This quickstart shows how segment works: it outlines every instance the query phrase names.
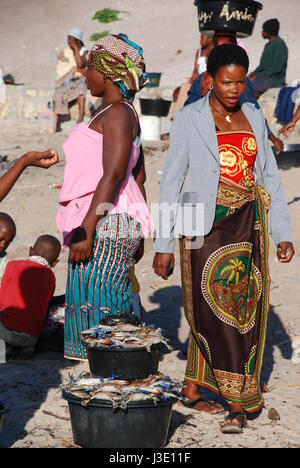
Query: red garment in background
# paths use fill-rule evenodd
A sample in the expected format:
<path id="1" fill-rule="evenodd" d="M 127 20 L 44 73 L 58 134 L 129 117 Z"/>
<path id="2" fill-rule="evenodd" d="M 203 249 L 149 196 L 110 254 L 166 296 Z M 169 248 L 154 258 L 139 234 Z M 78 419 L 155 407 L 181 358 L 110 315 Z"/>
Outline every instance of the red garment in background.
<path id="1" fill-rule="evenodd" d="M 52 298 L 54 293 L 56 280 L 54 274 L 50 268 L 28 260 L 13 261 L 8 263 L 2 280 L 0 292 L 0 319 L 5 328 L 9 330 L 21 333 L 25 333 L 36 338 L 41 335 L 48 307 L 48 303 Z"/>

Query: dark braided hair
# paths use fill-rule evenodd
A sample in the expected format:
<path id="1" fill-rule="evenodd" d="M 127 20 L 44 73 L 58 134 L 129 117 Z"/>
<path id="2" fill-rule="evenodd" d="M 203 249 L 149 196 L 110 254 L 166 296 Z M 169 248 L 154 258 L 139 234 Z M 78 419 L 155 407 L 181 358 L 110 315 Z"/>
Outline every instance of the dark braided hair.
<path id="1" fill-rule="evenodd" d="M 249 59 L 247 54 L 244 49 L 236 45 L 232 44 L 223 44 L 225 45 L 216 46 L 211 52 L 208 57 L 207 66 L 207 72 L 214 77 L 222 66 L 237 65 L 244 67 L 247 73 L 249 68 Z"/>

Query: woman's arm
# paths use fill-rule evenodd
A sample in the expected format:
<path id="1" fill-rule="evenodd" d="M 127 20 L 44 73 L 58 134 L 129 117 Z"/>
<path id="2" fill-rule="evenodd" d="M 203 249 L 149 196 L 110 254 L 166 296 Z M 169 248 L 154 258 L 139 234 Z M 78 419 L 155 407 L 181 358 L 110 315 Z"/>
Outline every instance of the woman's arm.
<path id="1" fill-rule="evenodd" d="M 26 167 L 30 166 L 34 166 L 44 168 L 46 169 L 58 163 L 59 161 L 58 154 L 54 151 L 48 150 L 41 152 L 36 152 L 32 151 L 25 154 L 18 160 L 12 168 L 7 171 L 4 175 L 0 177 L 0 202 L 4 199 L 10 191 Z"/>
<path id="2" fill-rule="evenodd" d="M 88 51 L 84 52 L 84 53 L 81 57 L 80 52 L 80 51 L 82 47 L 81 44 L 78 43 L 76 39 L 72 38 L 71 37 L 69 44 L 73 51 L 78 69 L 81 69 L 85 67 L 86 63 L 86 58 Z"/>
<path id="3" fill-rule="evenodd" d="M 199 75 L 198 66 L 198 61 L 200 52 L 199 49 L 198 49 L 195 55 L 194 68 L 191 77 L 189 78 L 189 82 L 192 83 L 196 80 Z"/>
<path id="4" fill-rule="evenodd" d="M 144 184 L 145 184 L 146 180 L 146 175 L 145 164 L 143 148 L 141 145 L 139 159 L 133 171 L 133 174 L 137 184 L 142 194 L 145 201 L 146 201 L 146 192 Z"/>
<path id="5" fill-rule="evenodd" d="M 80 48 L 76 47 L 74 50 L 74 53 L 77 66 L 80 71 L 85 68 L 86 64 L 86 59 L 88 52 L 89 51 L 85 51 L 81 57 L 80 52 Z"/>
<path id="6" fill-rule="evenodd" d="M 168 270 L 173 270 L 175 264 L 174 253 L 174 248 L 175 238 L 174 233 L 178 204 L 185 177 L 188 171 L 189 166 L 187 133 L 189 127 L 185 121 L 185 110 L 183 109 L 175 114 L 174 121 L 171 129 L 170 138 L 170 145 L 161 181 L 159 218 L 161 225 L 155 227 L 157 228 L 154 250 L 156 254 L 153 261 L 153 267 L 156 274 L 166 280 L 168 279 Z"/>
<path id="7" fill-rule="evenodd" d="M 78 262 L 83 261 L 89 258 L 91 254 L 94 236 L 97 224 L 106 214 L 106 208 L 108 204 L 113 204 L 119 191 L 122 182 L 126 179 L 128 166 L 132 149 L 132 122 L 124 105 L 120 104 L 114 104 L 105 114 L 102 119 L 103 143 L 103 175 L 98 184 L 88 212 L 82 223 L 81 227 L 77 229 L 73 237 L 69 258 L 70 262 Z"/>

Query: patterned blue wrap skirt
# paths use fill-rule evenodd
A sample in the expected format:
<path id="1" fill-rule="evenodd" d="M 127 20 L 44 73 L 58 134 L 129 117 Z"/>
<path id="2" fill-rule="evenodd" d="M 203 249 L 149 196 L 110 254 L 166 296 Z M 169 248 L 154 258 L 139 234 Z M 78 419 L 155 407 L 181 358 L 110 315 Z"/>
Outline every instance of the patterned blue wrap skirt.
<path id="1" fill-rule="evenodd" d="M 66 358 L 82 360 L 86 359 L 86 353 L 80 339 L 81 332 L 98 325 L 106 314 L 118 315 L 131 312 L 132 308 L 132 291 L 128 271 L 135 263 L 134 256 L 141 242 L 142 234 L 140 224 L 125 214 L 109 215 L 98 224 L 91 257 L 87 262 L 69 263 L 66 292 L 65 329 L 65 340 L 64 353 Z"/>

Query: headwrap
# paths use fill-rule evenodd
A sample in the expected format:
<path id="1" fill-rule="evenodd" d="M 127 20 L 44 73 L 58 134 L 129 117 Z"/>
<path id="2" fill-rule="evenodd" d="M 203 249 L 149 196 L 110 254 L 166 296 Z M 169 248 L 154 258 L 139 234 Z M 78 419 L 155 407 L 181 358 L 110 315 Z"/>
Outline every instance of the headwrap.
<path id="1" fill-rule="evenodd" d="M 278 20 L 276 19 L 270 19 L 263 24 L 263 31 L 272 36 L 278 36 L 280 28 L 280 24 Z"/>
<path id="2" fill-rule="evenodd" d="M 147 82 L 147 75 L 145 71 L 145 64 L 143 56 L 143 50 L 136 44 L 128 39 L 126 35 L 121 34 L 119 35 L 109 35 L 98 42 L 92 49 L 89 56 L 89 64 L 105 76 L 110 78 L 120 89 L 121 95 L 130 102 L 132 102 L 136 93 L 144 87 Z"/>

